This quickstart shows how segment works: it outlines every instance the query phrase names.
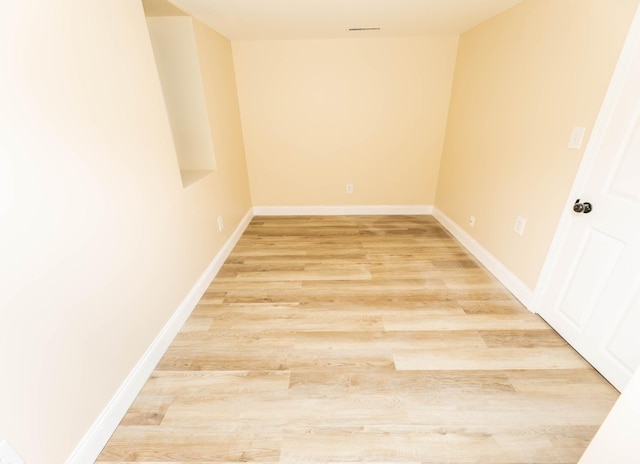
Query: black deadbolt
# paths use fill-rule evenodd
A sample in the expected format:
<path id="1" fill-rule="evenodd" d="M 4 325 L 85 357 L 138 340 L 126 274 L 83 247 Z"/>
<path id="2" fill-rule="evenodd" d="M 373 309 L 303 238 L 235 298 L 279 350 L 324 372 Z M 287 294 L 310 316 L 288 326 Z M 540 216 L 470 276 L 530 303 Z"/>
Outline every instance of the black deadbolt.
<path id="1" fill-rule="evenodd" d="M 593 208 L 591 203 L 588 202 L 580 203 L 580 199 L 577 199 L 574 204 L 573 206 L 573 210 L 574 212 L 587 214 L 591 212 Z"/>

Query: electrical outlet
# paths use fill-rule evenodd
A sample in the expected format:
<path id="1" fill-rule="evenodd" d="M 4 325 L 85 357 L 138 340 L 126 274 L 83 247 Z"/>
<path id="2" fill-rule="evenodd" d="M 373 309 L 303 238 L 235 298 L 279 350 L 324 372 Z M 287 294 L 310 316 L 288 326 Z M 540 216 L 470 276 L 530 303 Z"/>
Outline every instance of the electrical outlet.
<path id="1" fill-rule="evenodd" d="M 514 228 L 513 227 L 514 232 L 521 236 L 523 235 L 524 228 L 526 223 L 526 219 L 520 216 L 518 216 L 515 223 Z"/>
<path id="2" fill-rule="evenodd" d="M 470 216 L 469 219 L 468 223 L 470 227 L 474 227 L 475 225 L 476 217 L 474 216 Z"/>
<path id="3" fill-rule="evenodd" d="M 217 220 L 217 224 L 218 224 L 219 231 L 222 231 L 224 227 L 223 217 L 222 216 L 218 216 Z"/>
<path id="4" fill-rule="evenodd" d="M 0 444 L 0 464 L 24 464 L 24 462 L 16 452 L 11 447 L 5 439 Z"/>
<path id="5" fill-rule="evenodd" d="M 354 189 L 354 188 L 353 184 L 349 184 L 351 183 L 347 184 L 346 185 L 346 193 L 348 194 L 352 194 Z"/>

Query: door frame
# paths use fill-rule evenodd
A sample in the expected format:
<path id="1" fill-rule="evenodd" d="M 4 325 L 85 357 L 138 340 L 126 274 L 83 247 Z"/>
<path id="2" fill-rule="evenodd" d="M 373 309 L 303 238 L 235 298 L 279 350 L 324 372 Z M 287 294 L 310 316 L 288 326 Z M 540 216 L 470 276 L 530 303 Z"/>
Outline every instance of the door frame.
<path id="1" fill-rule="evenodd" d="M 638 5 L 628 33 L 606 93 L 587 144 L 578 170 L 566 202 L 534 291 L 531 309 L 534 313 L 539 314 L 540 305 L 543 293 L 550 281 L 568 237 L 569 229 L 573 219 L 572 206 L 576 198 L 580 198 L 597 157 L 607 129 L 612 118 L 617 102 L 628 79 L 629 71 L 636 57 L 640 58 L 640 5 Z"/>

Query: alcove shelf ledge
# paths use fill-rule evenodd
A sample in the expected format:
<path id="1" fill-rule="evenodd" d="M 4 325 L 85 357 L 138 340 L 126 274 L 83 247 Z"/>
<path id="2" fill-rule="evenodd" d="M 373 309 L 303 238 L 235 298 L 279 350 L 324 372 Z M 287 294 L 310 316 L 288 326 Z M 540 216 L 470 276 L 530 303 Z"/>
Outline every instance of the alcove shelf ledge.
<path id="1" fill-rule="evenodd" d="M 214 170 L 202 170 L 193 169 L 189 170 L 180 170 L 180 172 L 183 188 L 187 188 L 189 186 L 194 184 L 202 179 L 203 179 L 214 172 Z"/>

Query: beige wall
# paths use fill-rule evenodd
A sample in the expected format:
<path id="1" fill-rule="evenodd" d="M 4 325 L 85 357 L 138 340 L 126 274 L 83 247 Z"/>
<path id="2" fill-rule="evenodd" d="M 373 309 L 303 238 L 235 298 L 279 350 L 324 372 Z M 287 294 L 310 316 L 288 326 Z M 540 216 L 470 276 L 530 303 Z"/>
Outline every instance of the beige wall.
<path id="1" fill-rule="evenodd" d="M 569 150 L 567 146 L 573 126 L 592 128 L 637 4 L 637 0 L 528 0 L 461 36 L 436 201 L 436 206 L 469 233 L 533 290 L 584 150 Z M 526 227 L 522 238 L 512 231 L 517 215 L 527 218 Z M 475 228 L 468 226 L 469 215 L 477 216 Z"/>
<path id="2" fill-rule="evenodd" d="M 225 220 L 225 227 L 234 227 L 241 217 L 237 215 L 237 205 L 242 205 L 244 215 L 251 204 L 244 144 L 241 123 L 231 45 L 227 39 L 201 22 L 194 20 L 194 31 L 199 59 L 205 98 L 218 170 L 213 175 L 214 197 Z M 231 222 L 226 222 L 227 216 Z"/>
<path id="3" fill-rule="evenodd" d="M 237 108 L 230 45 L 218 35 L 200 30 L 208 48 L 209 98 L 221 105 L 211 123 L 217 135 L 218 171 L 184 190 L 182 186 L 141 3 L 129 0 L 84 0 L 69 8 L 67 0 L 49 0 L 45 2 L 8 2 L 0 19 L 0 255 L 0 439 L 7 439 L 28 463 L 63 463 L 250 207 L 250 203 Z M 224 214 L 226 229 L 220 234 L 214 222 L 217 215 Z"/>
<path id="4" fill-rule="evenodd" d="M 433 205 L 457 45 L 457 37 L 418 38 L 233 42 L 233 49 L 252 195 L 254 205 Z M 345 189 L 347 183 L 354 183 L 354 194 L 346 195 Z"/>

